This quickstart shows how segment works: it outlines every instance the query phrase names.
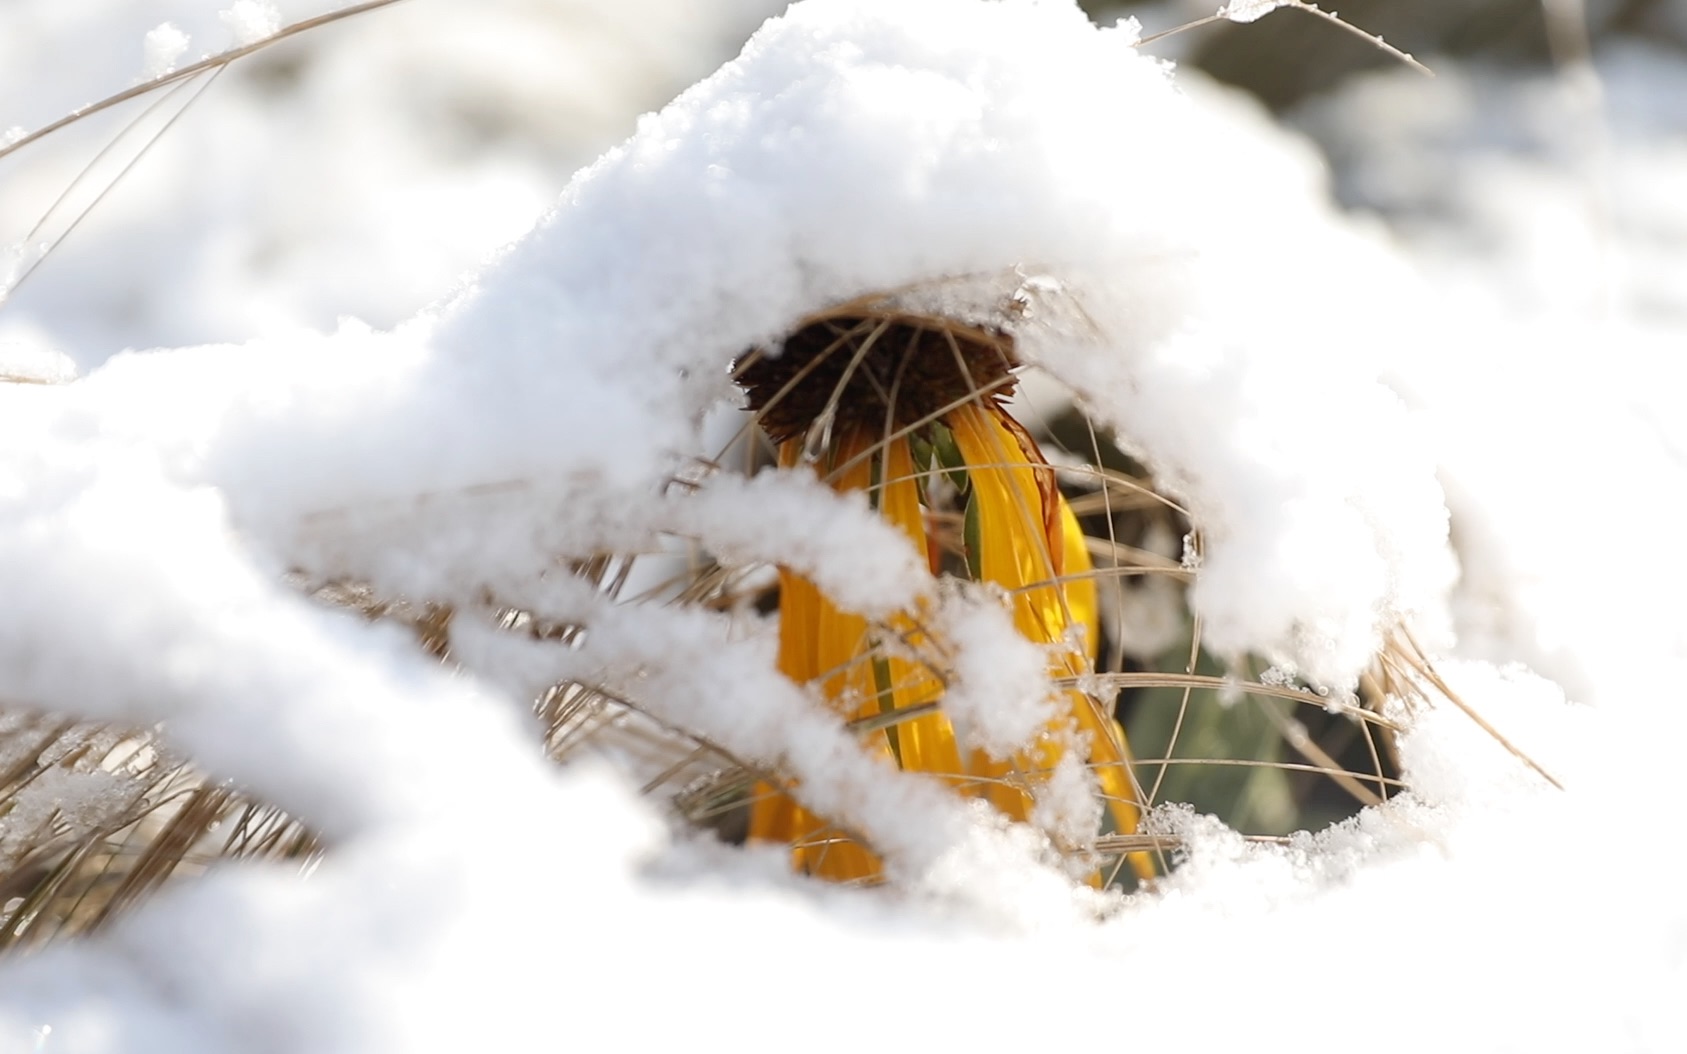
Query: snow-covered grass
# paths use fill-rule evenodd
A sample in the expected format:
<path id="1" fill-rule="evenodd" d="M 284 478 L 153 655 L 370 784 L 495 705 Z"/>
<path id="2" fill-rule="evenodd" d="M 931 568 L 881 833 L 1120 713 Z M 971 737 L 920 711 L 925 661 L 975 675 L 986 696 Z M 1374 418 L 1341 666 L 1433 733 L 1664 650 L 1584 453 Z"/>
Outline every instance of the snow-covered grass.
<path id="1" fill-rule="evenodd" d="M 0 1051 L 396 1051 L 671 1045 L 717 1034 L 738 1045 L 1234 1045 L 1314 1049 L 1675 1049 L 1686 1037 L 1673 1006 L 1687 972 L 1687 916 L 1669 885 L 1682 856 L 1670 832 L 1679 712 L 1682 452 L 1673 406 L 1687 294 L 1654 276 L 1687 260 L 1687 204 L 1667 191 L 1687 142 L 1667 105 L 1681 68 L 1650 52 L 1611 55 L 1600 168 L 1589 173 L 1491 131 L 1551 105 L 1556 84 L 1446 66 L 1434 82 L 1402 69 L 1296 116 L 1334 151 L 1342 198 L 1381 217 L 1343 213 L 1316 148 L 1251 105 L 1141 54 L 1132 24 L 1098 30 L 1072 5 L 1026 0 L 804 0 L 561 188 L 568 168 L 615 137 L 581 99 L 661 102 L 607 80 L 582 39 L 634 40 L 657 68 L 625 83 L 661 96 L 756 10 L 646 0 L 626 15 L 513 1 L 455 10 L 417 0 L 322 33 L 312 50 L 225 75 L 0 310 L 0 379 L 0 411 L 0 773 L 34 765 L 44 719 L 157 730 L 164 759 L 122 757 L 129 735 L 76 731 L 82 759 L 10 795 L 0 863 L 25 825 L 118 826 L 152 774 L 183 760 L 310 828 L 310 867 L 274 859 L 218 864 L 88 935 L 0 962 Z M 1131 896 L 1074 885 L 1037 835 L 869 758 L 823 702 L 776 672 L 774 622 L 750 604 L 689 604 L 651 568 L 792 566 L 854 610 L 881 616 L 924 602 L 966 655 L 958 705 L 1005 750 L 1042 712 L 1016 685 L 1030 666 L 972 594 L 935 589 L 924 562 L 868 506 L 797 471 L 743 477 L 716 469 L 722 438 L 741 423 L 728 364 L 831 304 L 888 290 L 955 317 L 985 317 L 1016 292 L 1038 401 L 1073 401 L 1194 523 L 1187 607 L 1212 657 L 1270 663 L 1273 682 L 1319 684 L 1334 708 L 1375 685 L 1374 656 L 1407 630 L 1503 744 L 1435 690 L 1387 702 L 1407 791 L 1326 830 L 1260 843 L 1174 802 L 1151 812 L 1147 832 L 1181 846 L 1178 868 Z M 204 51 L 303 13 L 241 5 L 20 5 L 0 41 L 8 123 L 27 126 Z M 789 876 L 782 851 L 719 844 L 635 792 L 707 770 L 712 757 L 797 776 L 804 800 L 885 853 L 887 887 L 845 891 Z M 0 160 L 7 239 L 21 238 L 81 158 L 72 147 Z M 565 769 L 539 749 L 595 691 L 628 735 Z M 1414 171 L 1419 140 L 1444 152 L 1457 181 Z M 655 602 L 613 583 L 630 566 Z"/>

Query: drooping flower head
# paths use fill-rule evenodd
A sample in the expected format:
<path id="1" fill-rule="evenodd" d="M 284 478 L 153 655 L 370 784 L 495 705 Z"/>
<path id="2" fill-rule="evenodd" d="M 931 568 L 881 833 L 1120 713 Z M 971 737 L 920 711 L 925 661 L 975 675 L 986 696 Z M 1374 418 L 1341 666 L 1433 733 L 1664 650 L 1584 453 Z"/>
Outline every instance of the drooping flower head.
<path id="1" fill-rule="evenodd" d="M 1135 831 L 1141 797 L 1130 771 L 1125 737 L 1105 704 L 1073 686 L 1092 668 L 1098 639 L 1096 588 L 1084 537 L 1038 444 L 1003 406 L 1016 384 L 1014 341 L 1007 329 L 938 318 L 869 298 L 810 318 L 776 348 L 753 351 L 736 363 L 736 376 L 784 467 L 808 464 L 838 491 L 864 491 L 872 506 L 927 556 L 932 572 L 991 585 L 1001 595 L 1021 636 L 1045 648 L 1056 716 L 1013 756 L 995 756 L 961 741 L 944 706 L 945 676 L 926 655 L 943 649 L 916 612 L 904 612 L 882 625 L 839 607 L 802 575 L 781 568 L 779 666 L 788 677 L 815 686 L 889 764 L 943 778 L 962 794 L 983 798 L 1013 821 L 1033 820 L 1039 798 L 1064 762 L 1083 761 L 1091 769 L 1116 833 Z M 798 869 L 839 880 L 873 878 L 881 867 L 872 850 L 803 808 L 782 788 L 764 783 L 751 809 L 750 837 L 790 844 Z M 1129 863 L 1139 876 L 1153 873 L 1147 856 L 1133 853 Z"/>

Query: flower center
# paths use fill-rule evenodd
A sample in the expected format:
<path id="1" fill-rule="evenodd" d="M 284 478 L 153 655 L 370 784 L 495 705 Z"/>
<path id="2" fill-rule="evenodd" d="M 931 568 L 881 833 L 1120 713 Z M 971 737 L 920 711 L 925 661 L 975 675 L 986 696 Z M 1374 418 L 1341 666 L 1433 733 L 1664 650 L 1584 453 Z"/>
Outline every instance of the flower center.
<path id="1" fill-rule="evenodd" d="M 765 431 L 776 443 L 802 435 L 827 417 L 838 430 L 883 428 L 888 420 L 895 431 L 923 428 L 942 414 L 974 398 L 1005 399 L 1014 390 L 1013 338 L 1005 332 L 911 315 L 840 315 L 816 319 L 785 338 L 779 346 L 750 352 L 734 362 L 735 373 Z"/>

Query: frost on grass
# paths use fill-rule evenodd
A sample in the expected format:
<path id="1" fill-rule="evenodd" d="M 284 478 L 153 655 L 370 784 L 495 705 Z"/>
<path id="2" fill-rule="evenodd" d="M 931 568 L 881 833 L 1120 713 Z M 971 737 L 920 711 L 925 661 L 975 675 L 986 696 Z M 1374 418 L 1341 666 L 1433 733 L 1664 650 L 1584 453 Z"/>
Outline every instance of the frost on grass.
<path id="1" fill-rule="evenodd" d="M 1237 23 L 1247 23 L 1256 21 L 1280 7 L 1292 5 L 1293 0 L 1233 0 L 1217 11 L 1218 17 Z"/>
<path id="2" fill-rule="evenodd" d="M 189 36 L 174 24 L 166 22 L 149 31 L 144 38 L 144 59 L 142 80 L 150 80 L 172 71 L 191 43 Z"/>
<path id="3" fill-rule="evenodd" d="M 236 0 L 233 4 L 219 13 L 219 18 L 231 33 L 234 46 L 239 47 L 254 43 L 276 33 L 281 27 L 281 15 L 276 5 L 268 0 Z"/>

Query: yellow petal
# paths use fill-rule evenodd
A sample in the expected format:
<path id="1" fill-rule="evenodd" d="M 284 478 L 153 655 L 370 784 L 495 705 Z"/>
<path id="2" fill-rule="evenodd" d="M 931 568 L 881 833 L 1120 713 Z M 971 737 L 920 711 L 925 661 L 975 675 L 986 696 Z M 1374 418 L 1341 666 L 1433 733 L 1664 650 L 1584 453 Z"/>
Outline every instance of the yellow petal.
<path id="1" fill-rule="evenodd" d="M 951 723 L 939 711 L 898 724 L 893 734 L 903 769 L 960 777 L 965 775 Z M 927 552 L 927 532 L 909 443 L 905 438 L 893 441 L 885 453 L 880 509 L 885 518 L 900 528 L 919 552 Z M 939 699 L 943 684 L 923 665 L 894 655 L 884 660 L 890 686 L 887 709 L 904 709 Z M 914 649 L 927 644 L 914 619 L 904 614 L 893 619 L 891 625 Z"/>
<path id="2" fill-rule="evenodd" d="M 878 713 L 879 701 L 866 619 L 840 609 L 803 576 L 780 569 L 781 601 L 779 669 L 798 683 L 819 682 L 821 692 L 849 721 Z M 778 788 L 761 783 L 751 807 L 750 838 L 784 842 L 793 845 L 793 864 L 800 870 L 841 881 L 877 876 L 881 866 L 875 855 L 793 801 Z M 864 490 L 871 484 L 872 462 L 860 457 L 829 481 L 839 491 Z M 847 463 L 866 448 L 864 441 L 846 439 L 835 450 L 835 463 Z M 889 737 L 882 730 L 866 736 L 866 747 L 890 758 Z M 795 465 L 800 455 L 800 439 L 781 445 L 780 464 Z"/>
<path id="3" fill-rule="evenodd" d="M 981 573 L 984 579 L 1008 589 L 1013 599 L 1015 625 L 1030 641 L 1047 644 L 1068 643 L 1068 629 L 1081 626 L 1084 657 L 1070 652 L 1051 660 L 1051 674 L 1064 677 L 1080 677 L 1091 661 L 1098 638 L 1096 593 L 1093 580 L 1085 577 L 1093 568 L 1073 514 L 1045 474 L 1053 474 L 1046 464 L 1033 465 L 1030 457 L 1042 458 L 1023 431 L 1004 422 L 1007 416 L 996 408 L 974 404 L 959 409 L 946 419 L 965 462 L 978 504 Z M 1096 699 L 1076 690 L 1064 693 L 1066 705 L 1089 744 L 1089 755 L 1117 829 L 1125 834 L 1136 830 L 1141 793 L 1136 789 L 1122 730 Z M 1021 777 L 1050 769 L 1064 752 L 1055 739 L 1044 739 L 1031 752 L 1014 758 L 1012 764 L 980 761 L 995 777 L 1004 778 L 1017 769 Z M 1029 797 L 1013 787 L 1001 786 L 992 790 L 990 800 L 1011 816 L 1022 819 L 1029 809 Z M 1153 861 L 1141 853 L 1131 855 L 1132 868 L 1143 878 L 1154 874 Z M 1067 578 L 1058 582 L 1057 569 Z"/>
<path id="4" fill-rule="evenodd" d="M 1000 424 L 996 413 L 970 403 L 946 417 L 968 471 L 968 478 L 978 505 L 981 577 L 1006 589 L 1013 598 L 1014 620 L 1021 633 L 1037 644 L 1061 641 L 1072 620 L 1063 593 L 1055 583 L 1056 573 L 1046 526 L 1044 500 L 1036 471 L 1048 471 L 1047 466 L 1032 466 L 1016 437 Z"/>
<path id="5" fill-rule="evenodd" d="M 946 416 L 977 504 L 980 576 L 1010 593 L 1016 628 L 1035 644 L 1076 646 L 1051 651 L 1050 675 L 1076 678 L 1093 662 L 1098 635 L 1096 590 L 1078 521 L 1054 486 L 1053 474 L 1029 435 L 996 407 L 972 403 Z M 865 619 L 837 607 L 806 578 L 781 568 L 779 669 L 795 681 L 816 685 L 844 718 L 851 720 L 940 700 L 943 684 L 924 664 L 904 655 L 931 645 L 913 614 L 897 615 L 888 624 L 903 645 L 880 650 Z M 1066 736 L 1047 734 L 1010 760 L 1000 761 L 974 750 L 962 754 L 947 716 L 935 711 L 867 735 L 865 745 L 904 768 L 949 778 L 964 792 L 984 797 L 1011 819 L 1026 820 L 1034 803 L 1030 788 L 1062 758 Z M 779 788 L 763 784 L 751 809 L 750 837 L 790 844 L 796 868 L 840 881 L 877 877 L 882 862 L 869 850 L 798 804 Z M 923 552 L 933 545 L 907 438 L 891 441 L 879 455 L 863 456 L 871 441 L 859 435 L 842 437 L 832 452 L 834 464 L 848 465 L 829 480 L 839 490 L 868 490 L 876 464 L 880 480 L 873 499 L 881 514 Z M 1063 694 L 1070 721 L 1081 732 L 1118 831 L 1134 831 L 1138 820 L 1135 790 L 1122 733 L 1109 714 L 1091 697 L 1074 690 Z M 800 440 L 782 445 L 780 463 L 793 466 L 800 457 Z M 1144 878 L 1154 872 L 1147 854 L 1133 854 L 1131 865 Z"/>

